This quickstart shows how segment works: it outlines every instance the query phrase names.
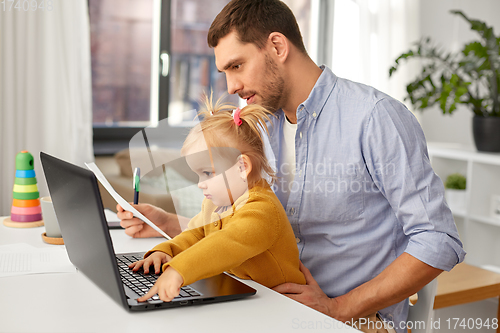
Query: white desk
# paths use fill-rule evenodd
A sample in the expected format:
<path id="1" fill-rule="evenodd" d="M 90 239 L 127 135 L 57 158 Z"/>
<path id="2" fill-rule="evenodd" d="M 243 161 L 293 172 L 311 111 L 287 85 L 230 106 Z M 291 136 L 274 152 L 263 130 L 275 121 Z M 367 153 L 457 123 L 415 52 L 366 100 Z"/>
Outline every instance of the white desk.
<path id="1" fill-rule="evenodd" d="M 111 299 L 81 273 L 43 274 L 0 278 L 0 332 L 129 332 L 218 332 L 323 332 L 359 332 L 350 327 L 258 284 L 252 281 L 244 281 L 257 290 L 257 294 L 246 299 L 199 306 L 130 313 Z M 53 247 L 58 245 L 49 245 L 42 242 L 41 234 L 46 230 L 42 227 L 29 229 L 9 228 L 0 223 L 0 245 L 19 243 L 27 243 L 37 247 Z M 116 252 L 147 251 L 163 239 L 133 239 L 125 235 L 122 230 L 112 230 L 111 234 Z"/>

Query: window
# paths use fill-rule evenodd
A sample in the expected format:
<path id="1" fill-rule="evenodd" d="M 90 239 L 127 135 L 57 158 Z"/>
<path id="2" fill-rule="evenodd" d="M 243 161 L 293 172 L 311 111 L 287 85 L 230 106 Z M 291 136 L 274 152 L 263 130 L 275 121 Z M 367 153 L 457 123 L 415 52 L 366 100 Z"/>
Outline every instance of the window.
<path id="1" fill-rule="evenodd" d="M 109 154 L 127 146 L 127 142 L 141 127 L 148 126 L 154 118 L 158 119 L 158 114 L 152 113 L 151 93 L 152 79 L 152 58 L 153 12 L 154 0 L 133 1 L 129 0 L 89 0 L 89 13 L 90 23 L 93 109 L 94 145 L 95 154 Z"/>
<path id="2" fill-rule="evenodd" d="M 398 99 L 402 100 L 406 94 L 405 87 L 408 81 L 407 77 L 419 66 L 417 62 L 411 62 L 389 79 L 388 73 L 396 58 L 411 47 L 414 41 L 419 40 L 419 26 L 418 11 L 418 1 L 411 0 L 403 1 L 379 0 L 335 0 L 334 5 L 332 42 L 331 69 L 338 76 L 369 85 Z"/>
<path id="3" fill-rule="evenodd" d="M 214 96 L 218 97 L 227 91 L 225 75 L 217 71 L 213 49 L 209 48 L 207 42 L 207 35 L 211 24 L 216 16 L 228 2 L 227 0 L 212 0 L 208 2 L 204 0 L 172 0 L 171 5 L 171 49 L 170 88 L 168 108 L 169 112 L 169 124 L 189 126 L 199 108 L 198 103 L 205 92 L 209 93 L 213 89 Z M 239 98 L 235 95 L 227 96 L 227 101 L 237 104 Z"/>
<path id="4" fill-rule="evenodd" d="M 93 107 L 94 145 L 95 154 L 112 154 L 120 149 L 127 148 L 130 138 L 144 127 L 157 125 L 159 120 L 167 118 L 173 134 L 178 136 L 177 141 L 183 140 L 179 127 L 190 126 L 199 107 L 198 103 L 203 93 L 212 91 L 217 98 L 227 91 L 225 75 L 217 72 L 213 50 L 209 48 L 206 41 L 208 30 L 214 18 L 228 2 L 228 0 L 156 0 L 88 0 L 90 17 Z M 311 0 L 285 0 L 295 14 L 301 28 L 306 48 L 310 49 L 309 40 Z M 227 96 L 228 101 L 237 104 L 239 98 L 235 95 Z"/>
<path id="5" fill-rule="evenodd" d="M 316 60 L 317 44 L 317 40 L 310 37 L 314 34 L 317 34 L 317 19 L 312 19 L 311 15 L 318 14 L 314 11 L 318 10 L 314 7 L 316 4 L 317 0 L 282 0 L 292 11 L 296 19 L 300 29 L 305 47 L 308 52 L 309 56 L 314 60 Z"/>
<path id="6" fill-rule="evenodd" d="M 114 0 L 89 0 L 89 7 L 91 34 L 92 89 L 93 93 L 93 124 L 97 127 L 117 127 L 124 126 L 131 127 L 148 126 L 153 116 L 150 111 L 152 44 L 153 18 L 153 0 L 132 1 Z"/>
<path id="7" fill-rule="evenodd" d="M 213 91 L 215 96 L 221 96 L 226 90 L 225 76 L 217 72 L 213 50 L 207 46 L 206 38 L 211 22 L 227 2 L 226 0 L 212 0 L 209 5 L 203 0 L 89 0 L 89 10 L 91 33 L 91 44 L 94 144 L 95 154 L 111 154 L 120 149 L 128 147 L 128 142 L 132 136 L 144 127 L 156 125 L 160 120 L 168 117 L 170 126 L 189 126 L 199 108 L 198 103 L 203 93 Z M 238 103 L 238 96 L 228 96 L 229 102 Z"/>

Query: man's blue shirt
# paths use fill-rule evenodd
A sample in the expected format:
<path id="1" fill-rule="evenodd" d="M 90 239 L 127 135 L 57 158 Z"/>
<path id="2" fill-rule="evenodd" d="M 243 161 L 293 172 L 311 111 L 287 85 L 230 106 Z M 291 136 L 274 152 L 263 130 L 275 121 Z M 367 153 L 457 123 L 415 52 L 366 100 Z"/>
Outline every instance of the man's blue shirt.
<path id="1" fill-rule="evenodd" d="M 287 183 L 280 167 L 284 162 L 282 158 L 284 111 L 278 110 L 270 130 L 270 144 L 275 157 L 278 180 L 274 186 L 275 191 L 284 206 L 296 236 L 301 259 L 329 298 L 339 296 L 372 279 L 404 252 L 436 268 L 449 270 L 462 261 L 465 255 L 451 212 L 444 200 L 444 189 L 442 181 L 432 170 L 422 129 L 413 115 L 403 104 L 371 87 L 336 77 L 330 69 L 322 67 L 323 71 L 308 98 L 297 108 L 297 130 L 295 138 L 296 173 L 293 182 Z M 385 320 L 394 322 L 398 332 L 403 332 L 398 323 L 407 319 L 408 301 L 406 300 L 380 311 Z M 289 192 L 287 203 L 284 194 L 285 190 Z"/>

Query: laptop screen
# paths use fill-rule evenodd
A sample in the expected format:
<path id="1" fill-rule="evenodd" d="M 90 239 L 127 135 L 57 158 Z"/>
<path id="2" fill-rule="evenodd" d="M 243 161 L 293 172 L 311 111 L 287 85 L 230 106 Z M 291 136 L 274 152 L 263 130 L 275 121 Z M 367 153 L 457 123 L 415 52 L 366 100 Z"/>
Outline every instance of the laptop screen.
<path id="1" fill-rule="evenodd" d="M 128 306 L 119 275 L 112 243 L 105 218 L 100 194 L 95 176 L 92 172 L 56 158 L 41 152 L 40 156 L 45 176 L 61 231 L 70 260 L 76 267 L 118 303 Z"/>

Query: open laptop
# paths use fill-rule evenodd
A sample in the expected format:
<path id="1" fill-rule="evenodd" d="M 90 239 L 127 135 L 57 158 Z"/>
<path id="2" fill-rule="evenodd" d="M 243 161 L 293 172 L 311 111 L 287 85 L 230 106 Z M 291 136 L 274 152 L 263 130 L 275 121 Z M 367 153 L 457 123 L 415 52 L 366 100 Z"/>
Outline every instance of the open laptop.
<path id="1" fill-rule="evenodd" d="M 198 281 L 181 289 L 180 295 L 170 302 L 163 302 L 156 296 L 141 304 L 135 300 L 145 294 L 155 282 L 157 275 L 151 274 L 135 273 L 128 269 L 128 264 L 135 260 L 142 259 L 143 253 L 115 254 L 104 213 L 103 207 L 96 177 L 92 172 L 41 152 L 40 157 L 48 187 L 68 254 L 72 263 L 102 290 L 118 303 L 132 311 L 148 310 L 217 302 L 237 299 L 256 294 L 256 290 L 226 274 L 221 274 L 214 277 Z"/>

